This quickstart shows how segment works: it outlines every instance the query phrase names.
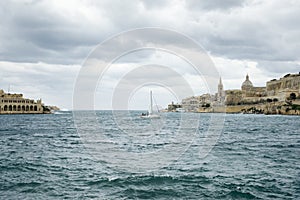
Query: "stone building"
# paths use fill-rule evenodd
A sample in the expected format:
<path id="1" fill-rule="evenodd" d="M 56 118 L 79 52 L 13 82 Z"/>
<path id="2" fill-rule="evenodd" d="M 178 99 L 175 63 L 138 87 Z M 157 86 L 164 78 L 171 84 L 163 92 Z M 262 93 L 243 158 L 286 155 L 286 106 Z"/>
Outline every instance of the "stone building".
<path id="1" fill-rule="evenodd" d="M 274 79 L 266 83 L 266 87 L 255 87 L 250 80 L 248 73 L 245 80 L 241 85 L 241 89 L 231 90 L 224 90 L 221 78 L 218 85 L 218 89 L 217 93 L 213 94 L 206 94 L 199 96 L 195 96 L 186 98 L 182 100 L 182 107 L 185 111 L 190 112 L 221 112 L 217 109 L 223 106 L 225 101 L 226 108 L 226 112 L 240 112 L 246 106 L 250 106 L 257 105 L 261 105 L 260 110 L 263 110 L 264 106 L 271 102 L 275 105 L 275 103 L 282 105 L 295 103 L 295 101 L 297 105 L 300 105 L 300 84 L 300 74 L 288 74 L 278 80 Z"/>
<path id="2" fill-rule="evenodd" d="M 2 90 L 0 90 L 0 114 L 41 114 L 46 112 L 43 105 L 41 100 L 37 100 L 37 101 L 30 99 L 23 98 L 23 94 L 14 94 L 6 93 Z"/>
<path id="3" fill-rule="evenodd" d="M 197 112 L 199 108 L 204 107 L 209 107 L 212 101 L 212 95 L 208 94 L 204 94 L 200 96 L 194 96 L 186 98 L 182 100 L 182 107 L 185 111 L 190 112 Z"/>
<path id="4" fill-rule="evenodd" d="M 248 73 L 246 76 L 246 80 L 243 82 L 241 87 L 242 91 L 243 91 L 247 92 L 252 90 L 253 89 L 253 85 L 249 78 L 249 77 Z"/>
<path id="5" fill-rule="evenodd" d="M 246 80 L 242 83 L 241 89 L 243 98 L 252 97 L 262 97 L 267 96 L 266 87 L 254 87 L 252 83 L 249 78 L 249 77 L 248 73 L 246 76 Z"/>
<path id="6" fill-rule="evenodd" d="M 196 112 L 200 106 L 201 106 L 199 97 L 191 96 L 193 97 L 189 97 L 182 100 L 182 107 L 185 111 L 190 112 Z"/>
<path id="7" fill-rule="evenodd" d="M 288 98 L 291 94 L 295 94 L 296 96 L 300 96 L 300 73 L 298 74 L 288 74 L 278 80 L 274 79 L 272 80 L 267 82 L 267 86 L 266 88 L 268 97 L 269 96 L 275 96 L 279 98 L 279 100 L 283 101 Z"/>
<path id="8" fill-rule="evenodd" d="M 241 103 L 243 99 L 243 94 L 241 90 L 226 90 L 225 93 L 226 93 L 225 104 L 228 105 L 237 105 Z"/>
<path id="9" fill-rule="evenodd" d="M 223 104 L 225 100 L 225 91 L 223 85 L 221 77 L 218 85 L 218 91 L 216 95 L 215 95 L 216 97 L 215 101 L 219 104 Z"/>
<path id="10" fill-rule="evenodd" d="M 177 103 L 175 104 L 173 101 L 172 103 L 168 105 L 168 112 L 175 112 L 179 109 L 182 108 L 182 105 Z"/>
<path id="11" fill-rule="evenodd" d="M 246 76 L 246 80 L 242 83 L 241 90 L 226 90 L 226 105 L 230 106 L 233 105 L 244 105 L 259 104 L 264 103 L 271 100 L 271 101 L 276 100 L 274 101 L 284 102 L 292 96 L 299 99 L 300 97 L 300 73 L 298 74 L 288 74 L 278 80 L 274 79 L 266 83 L 266 87 L 254 87 L 250 80 L 249 75 Z"/>

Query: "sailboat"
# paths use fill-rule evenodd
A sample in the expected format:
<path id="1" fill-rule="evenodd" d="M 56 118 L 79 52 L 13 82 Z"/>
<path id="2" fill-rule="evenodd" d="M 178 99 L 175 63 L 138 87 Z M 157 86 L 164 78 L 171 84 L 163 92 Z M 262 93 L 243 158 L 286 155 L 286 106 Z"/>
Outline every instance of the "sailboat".
<path id="1" fill-rule="evenodd" d="M 154 114 L 153 113 L 153 100 L 152 91 L 150 91 L 150 106 L 149 111 L 145 114 L 144 112 L 141 116 L 141 118 L 155 119 L 160 118 L 160 115 Z"/>

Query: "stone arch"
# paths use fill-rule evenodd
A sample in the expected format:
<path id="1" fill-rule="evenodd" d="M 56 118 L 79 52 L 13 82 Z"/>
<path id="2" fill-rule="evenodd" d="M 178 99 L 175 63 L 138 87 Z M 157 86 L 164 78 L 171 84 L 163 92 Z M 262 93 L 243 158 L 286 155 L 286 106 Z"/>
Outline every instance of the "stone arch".
<path id="1" fill-rule="evenodd" d="M 33 111 L 33 106 L 31 105 L 30 107 L 30 111 Z"/>
<path id="2" fill-rule="evenodd" d="M 34 107 L 34 111 L 37 111 L 37 106 L 35 105 Z"/>
<path id="3" fill-rule="evenodd" d="M 12 111 L 12 105 L 9 105 L 8 110 L 11 111 Z"/>
<path id="4" fill-rule="evenodd" d="M 29 111 L 29 106 L 27 105 L 26 107 L 26 111 Z"/>
<path id="5" fill-rule="evenodd" d="M 22 106 L 18 105 L 17 110 L 20 111 L 21 111 L 21 107 Z"/>
<path id="6" fill-rule="evenodd" d="M 25 106 L 23 105 L 22 107 L 22 111 L 25 111 Z"/>
<path id="7" fill-rule="evenodd" d="M 6 105 L 4 105 L 4 111 L 7 111 L 8 110 L 8 106 Z"/>
<path id="8" fill-rule="evenodd" d="M 16 111 L 17 109 L 16 105 L 13 105 L 13 111 Z"/>

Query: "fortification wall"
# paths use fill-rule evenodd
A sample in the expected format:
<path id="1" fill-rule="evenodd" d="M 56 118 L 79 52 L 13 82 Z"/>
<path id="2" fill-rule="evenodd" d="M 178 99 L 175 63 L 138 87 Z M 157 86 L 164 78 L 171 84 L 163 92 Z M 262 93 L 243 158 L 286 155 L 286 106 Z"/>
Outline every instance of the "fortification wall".
<path id="1" fill-rule="evenodd" d="M 299 94 L 300 92 L 300 74 L 294 74 L 292 75 L 287 75 L 284 77 L 278 80 L 273 79 L 275 80 L 269 81 L 267 83 L 267 95 L 270 96 L 278 95 L 280 91 L 287 90 L 297 90 Z"/>

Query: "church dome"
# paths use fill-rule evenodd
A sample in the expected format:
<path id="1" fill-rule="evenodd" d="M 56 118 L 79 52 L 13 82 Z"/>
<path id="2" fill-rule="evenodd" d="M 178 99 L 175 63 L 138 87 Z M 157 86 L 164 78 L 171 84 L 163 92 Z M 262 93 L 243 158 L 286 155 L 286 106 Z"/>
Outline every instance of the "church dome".
<path id="1" fill-rule="evenodd" d="M 249 77 L 247 73 L 246 79 L 243 83 L 242 86 L 242 90 L 247 90 L 253 87 L 253 85 L 251 81 L 250 82 Z"/>

